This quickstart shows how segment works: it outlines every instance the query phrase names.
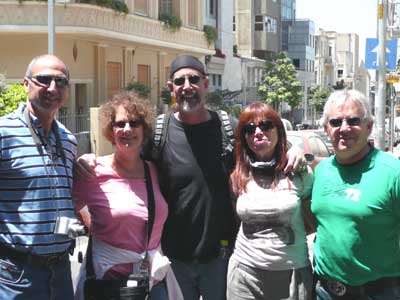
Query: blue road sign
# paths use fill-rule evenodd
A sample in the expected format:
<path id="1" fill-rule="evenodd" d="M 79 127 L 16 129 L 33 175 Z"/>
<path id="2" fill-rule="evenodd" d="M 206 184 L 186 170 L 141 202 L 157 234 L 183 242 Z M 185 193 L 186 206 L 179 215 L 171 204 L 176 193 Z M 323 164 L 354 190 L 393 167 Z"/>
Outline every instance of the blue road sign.
<path id="1" fill-rule="evenodd" d="M 378 47 L 378 38 L 366 38 L 365 65 L 366 69 L 377 69 L 378 67 L 377 55 Z M 395 70 L 397 63 L 397 39 L 393 40 L 386 40 L 386 64 L 387 70 Z"/>

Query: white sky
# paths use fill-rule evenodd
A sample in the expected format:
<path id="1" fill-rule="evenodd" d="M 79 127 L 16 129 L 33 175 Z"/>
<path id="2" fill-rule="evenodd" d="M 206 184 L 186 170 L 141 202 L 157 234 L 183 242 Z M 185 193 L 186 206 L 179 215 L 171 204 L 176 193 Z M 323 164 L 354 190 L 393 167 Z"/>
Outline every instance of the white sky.
<path id="1" fill-rule="evenodd" d="M 309 19 L 314 21 L 316 31 L 320 28 L 326 31 L 332 30 L 341 33 L 355 33 L 359 35 L 359 46 L 360 48 L 359 59 L 365 61 L 365 42 L 366 38 L 375 38 L 377 30 L 377 0 L 296 0 L 296 19 Z"/>

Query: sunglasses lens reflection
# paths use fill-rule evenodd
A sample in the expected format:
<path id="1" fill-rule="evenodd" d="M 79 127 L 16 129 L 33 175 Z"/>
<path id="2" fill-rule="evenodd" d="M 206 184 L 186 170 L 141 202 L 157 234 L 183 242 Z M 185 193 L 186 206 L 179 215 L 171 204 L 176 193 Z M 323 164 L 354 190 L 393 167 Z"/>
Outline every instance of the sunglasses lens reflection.
<path id="1" fill-rule="evenodd" d="M 142 123 L 142 121 L 138 119 L 139 120 L 132 120 L 128 122 L 122 121 L 118 121 L 113 123 L 113 126 L 115 127 L 122 128 L 120 129 L 125 128 L 126 124 L 128 123 L 131 128 L 135 128 L 139 127 Z"/>
<path id="2" fill-rule="evenodd" d="M 63 88 L 69 85 L 69 82 L 67 78 L 60 77 L 56 77 L 45 75 L 39 75 L 31 77 L 35 79 L 38 81 L 38 82 L 44 85 L 49 86 L 54 79 L 55 82 L 57 87 L 62 88 Z"/>
<path id="3" fill-rule="evenodd" d="M 259 127 L 261 131 L 266 132 L 267 132 L 273 129 L 274 127 L 274 125 L 272 121 L 267 120 L 263 121 L 262 121 L 257 125 L 253 123 L 250 123 L 244 126 L 244 133 L 250 135 L 255 133 L 257 127 Z"/>
<path id="4" fill-rule="evenodd" d="M 192 75 L 187 77 L 190 84 L 196 84 L 200 81 L 201 77 L 196 75 Z M 180 86 L 184 84 L 186 79 L 186 77 L 177 77 L 179 78 L 175 78 L 173 82 L 174 82 L 175 85 Z"/>
<path id="5" fill-rule="evenodd" d="M 329 124 L 333 127 L 338 127 L 342 126 L 343 120 L 345 120 L 347 124 L 347 125 L 352 126 L 357 126 L 361 124 L 361 118 L 357 117 L 352 117 L 350 118 L 337 118 L 331 119 L 329 120 Z"/>

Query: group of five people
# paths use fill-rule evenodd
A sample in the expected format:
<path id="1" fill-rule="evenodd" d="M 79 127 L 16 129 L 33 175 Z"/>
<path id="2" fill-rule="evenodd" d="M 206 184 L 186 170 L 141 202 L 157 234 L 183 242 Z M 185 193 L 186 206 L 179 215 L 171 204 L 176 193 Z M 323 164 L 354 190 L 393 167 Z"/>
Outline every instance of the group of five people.
<path id="1" fill-rule="evenodd" d="M 146 266 L 151 281 L 149 299 L 191 300 L 244 299 L 349 299 L 400 300 L 400 161 L 367 144 L 373 123 L 368 100 L 360 93 L 352 90 L 332 93 L 325 106 L 322 121 L 335 149 L 335 155 L 321 162 L 313 173 L 309 167 L 303 165 L 300 152 L 294 148 L 289 150 L 286 133 L 279 115 L 266 103 L 254 103 L 245 108 L 236 125 L 236 143 L 234 152 L 225 151 L 223 123 L 218 113 L 206 108 L 205 98 L 208 88 L 208 79 L 203 65 L 197 58 L 187 55 L 178 56 L 171 64 L 168 86 L 177 104 L 176 112 L 165 115 L 163 143 L 154 146 L 153 129 L 154 118 L 150 103 L 133 92 L 120 92 L 101 106 L 103 136 L 113 144 L 114 153 L 102 157 L 86 156 L 76 161 L 76 140 L 70 132 L 55 119 L 56 112 L 65 102 L 68 96 L 69 73 L 64 63 L 55 56 L 43 55 L 32 60 L 23 80 L 29 98 L 14 113 L 0 119 L 0 254 L 0 299 L 74 299 L 68 254 L 73 245 L 71 238 L 58 232 L 55 227 L 64 217 L 73 218 L 76 210 L 90 230 L 90 258 L 97 280 L 128 280 L 130 275 Z M 314 248 L 314 275 L 308 257 L 304 216 L 309 214 L 310 200 L 317 227 Z M 83 299 L 87 262 L 82 267 L 75 299 Z M 221 253 L 221 246 L 233 251 L 231 256 Z"/>

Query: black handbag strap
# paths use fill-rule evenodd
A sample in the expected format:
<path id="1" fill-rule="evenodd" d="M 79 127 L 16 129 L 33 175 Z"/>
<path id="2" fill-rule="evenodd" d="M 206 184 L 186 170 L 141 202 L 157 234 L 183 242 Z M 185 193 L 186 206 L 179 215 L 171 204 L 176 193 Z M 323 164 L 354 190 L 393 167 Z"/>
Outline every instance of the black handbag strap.
<path id="1" fill-rule="evenodd" d="M 147 163 L 143 159 L 144 171 L 145 181 L 147 193 L 148 209 L 148 221 L 146 226 L 147 240 L 146 238 L 145 253 L 146 251 L 145 257 L 147 260 L 148 245 L 149 245 L 155 217 L 155 202 L 152 181 L 151 174 Z M 95 277 L 94 266 L 93 268 L 92 245 L 92 237 L 90 234 L 87 248 L 86 267 L 86 278 Z"/>

